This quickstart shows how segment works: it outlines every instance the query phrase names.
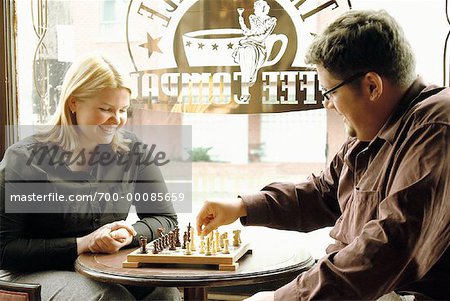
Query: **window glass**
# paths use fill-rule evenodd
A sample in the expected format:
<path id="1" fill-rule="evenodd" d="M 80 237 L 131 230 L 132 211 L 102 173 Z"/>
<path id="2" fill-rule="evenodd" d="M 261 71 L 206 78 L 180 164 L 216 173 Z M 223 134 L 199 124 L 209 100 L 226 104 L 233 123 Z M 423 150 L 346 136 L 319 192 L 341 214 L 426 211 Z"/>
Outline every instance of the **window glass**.
<path id="1" fill-rule="evenodd" d="M 121 0 L 55 0 L 50 1 L 16 1 L 17 21 L 17 62 L 19 109 L 19 122 L 24 125 L 49 123 L 58 103 L 62 80 L 67 69 L 75 58 L 93 51 L 102 53 L 113 60 L 119 68 L 135 78 L 137 58 L 130 55 L 132 46 L 141 50 L 143 59 L 159 55 L 167 45 L 159 44 L 164 38 L 164 27 L 174 33 L 191 24 L 181 16 L 175 16 L 175 11 L 191 4 L 191 15 L 196 16 L 195 25 L 213 29 L 215 23 L 227 18 L 221 13 L 227 6 L 227 1 L 158 0 L 153 1 Z M 220 109 L 213 113 L 203 114 L 190 112 L 171 117 L 171 123 L 192 125 L 193 190 L 195 200 L 201 200 L 211 195 L 232 196 L 244 191 L 251 192 L 272 181 L 301 181 L 311 172 L 319 172 L 336 149 L 329 149 L 330 145 L 340 144 L 343 140 L 341 120 L 332 117 L 323 109 L 296 112 L 253 114 L 223 114 Z M 448 32 L 444 0 L 420 0 L 353 1 L 330 1 L 339 4 L 337 10 L 330 7 L 312 14 L 324 1 L 269 1 L 272 16 L 286 15 L 290 22 L 278 17 L 278 24 L 288 24 L 278 30 L 288 33 L 291 24 L 297 22 L 312 32 L 319 32 L 338 15 L 349 8 L 347 2 L 352 4 L 352 9 L 385 9 L 401 23 L 417 57 L 417 71 L 430 81 L 443 84 L 443 55 L 445 39 Z M 164 111 L 164 105 L 148 95 L 132 101 L 134 109 L 129 121 L 132 126 L 143 124 L 164 124 L 168 119 L 157 114 L 158 110 Z M 160 21 L 160 27 L 140 32 L 133 29 L 139 27 L 140 16 L 152 21 Z M 288 14 L 282 10 L 287 4 L 300 6 L 302 19 L 295 13 Z M 145 73 L 143 83 L 147 92 L 153 88 L 151 75 Z M 205 90 L 193 89 L 191 94 L 184 98 L 199 99 Z M 175 89 L 170 80 L 177 78 L 168 76 L 164 87 L 167 91 Z M 252 1 L 241 1 L 248 11 L 252 12 Z M 283 45 L 281 41 L 270 46 L 279 52 Z M 201 63 L 208 60 L 208 55 L 194 58 Z M 298 39 L 297 47 L 306 48 L 306 42 Z M 139 7 L 131 17 L 130 7 Z M 170 23 L 177 21 L 178 27 L 170 28 Z M 226 84 L 213 89 L 228 89 Z M 180 36 L 174 43 L 183 43 Z M 135 90 L 144 91 L 137 84 Z M 315 92 L 309 88 L 307 94 Z"/>

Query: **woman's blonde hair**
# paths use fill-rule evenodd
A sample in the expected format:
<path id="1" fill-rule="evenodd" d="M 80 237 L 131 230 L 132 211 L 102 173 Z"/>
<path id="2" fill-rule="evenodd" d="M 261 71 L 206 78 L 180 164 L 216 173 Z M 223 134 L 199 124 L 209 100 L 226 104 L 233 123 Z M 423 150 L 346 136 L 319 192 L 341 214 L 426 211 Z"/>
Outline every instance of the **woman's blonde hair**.
<path id="1" fill-rule="evenodd" d="M 77 125 L 75 114 L 70 111 L 69 104 L 69 99 L 74 96 L 77 101 L 86 101 L 93 97 L 102 90 L 106 88 L 120 88 L 127 89 L 131 95 L 131 90 L 127 78 L 121 74 L 113 64 L 107 59 L 100 55 L 90 55 L 80 59 L 71 65 L 66 74 L 62 85 L 60 98 L 58 107 L 55 114 L 51 129 L 40 135 L 38 139 L 52 142 L 57 144 L 66 151 L 73 151 L 79 143 L 79 138 L 77 130 L 74 125 Z M 114 136 L 111 144 L 114 151 L 125 152 L 129 150 L 127 143 L 119 130 Z"/>

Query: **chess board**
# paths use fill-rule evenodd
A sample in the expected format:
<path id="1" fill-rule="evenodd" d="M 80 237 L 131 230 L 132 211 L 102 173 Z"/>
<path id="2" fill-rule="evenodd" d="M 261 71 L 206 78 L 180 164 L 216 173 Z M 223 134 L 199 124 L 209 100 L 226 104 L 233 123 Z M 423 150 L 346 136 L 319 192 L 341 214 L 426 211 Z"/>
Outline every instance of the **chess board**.
<path id="1" fill-rule="evenodd" d="M 134 268 L 141 267 L 144 263 L 157 264 L 179 264 L 202 265 L 217 265 L 219 270 L 228 271 L 233 271 L 237 269 L 239 265 L 237 261 L 244 255 L 251 252 L 250 245 L 249 243 L 242 243 L 238 246 L 229 246 L 229 254 L 224 254 L 219 251 L 210 255 L 200 254 L 198 249 L 191 251 L 192 255 L 185 255 L 185 249 L 178 247 L 174 250 L 165 249 L 157 254 L 153 254 L 151 250 L 153 249 L 153 241 L 147 245 L 148 252 L 144 254 L 142 253 L 140 248 L 133 251 L 127 255 L 127 260 L 121 265 L 125 268 Z"/>

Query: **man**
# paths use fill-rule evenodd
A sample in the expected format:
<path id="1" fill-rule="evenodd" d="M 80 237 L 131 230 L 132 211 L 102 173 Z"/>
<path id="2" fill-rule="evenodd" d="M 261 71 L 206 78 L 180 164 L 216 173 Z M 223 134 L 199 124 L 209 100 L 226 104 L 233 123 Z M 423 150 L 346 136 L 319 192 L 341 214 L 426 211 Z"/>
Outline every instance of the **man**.
<path id="1" fill-rule="evenodd" d="M 324 107 L 337 111 L 343 118 L 349 138 L 327 168 L 318 176 L 312 175 L 307 181 L 298 184 L 272 183 L 254 195 L 243 195 L 232 201 L 206 201 L 197 217 L 197 230 L 206 234 L 220 225 L 228 224 L 239 218 L 244 225 L 262 225 L 282 229 L 308 231 L 335 225 L 330 234 L 336 241 L 327 248 L 327 255 L 308 271 L 301 274 L 293 281 L 273 292 L 261 292 L 249 300 L 357 300 L 389 297 L 421 300 L 429 298 L 442 300 L 450 298 L 450 255 L 448 251 L 450 236 L 450 90 L 427 85 L 415 75 L 415 63 L 411 49 L 396 21 L 384 11 L 350 11 L 337 19 L 312 43 L 306 57 L 307 63 L 316 65 L 319 79 L 323 87 Z"/>

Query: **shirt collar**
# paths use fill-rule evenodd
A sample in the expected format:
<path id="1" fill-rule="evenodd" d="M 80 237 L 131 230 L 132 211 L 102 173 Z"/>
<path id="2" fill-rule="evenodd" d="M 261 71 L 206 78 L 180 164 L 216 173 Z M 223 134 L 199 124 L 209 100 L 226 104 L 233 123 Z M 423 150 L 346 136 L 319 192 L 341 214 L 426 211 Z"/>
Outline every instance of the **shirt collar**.
<path id="1" fill-rule="evenodd" d="M 380 130 L 375 138 L 372 142 L 378 138 L 382 139 L 393 145 L 396 133 L 401 123 L 402 116 L 410 109 L 410 105 L 416 100 L 425 89 L 426 85 L 421 77 L 418 77 L 412 84 L 408 89 L 396 108 L 389 118 L 385 124 Z"/>

